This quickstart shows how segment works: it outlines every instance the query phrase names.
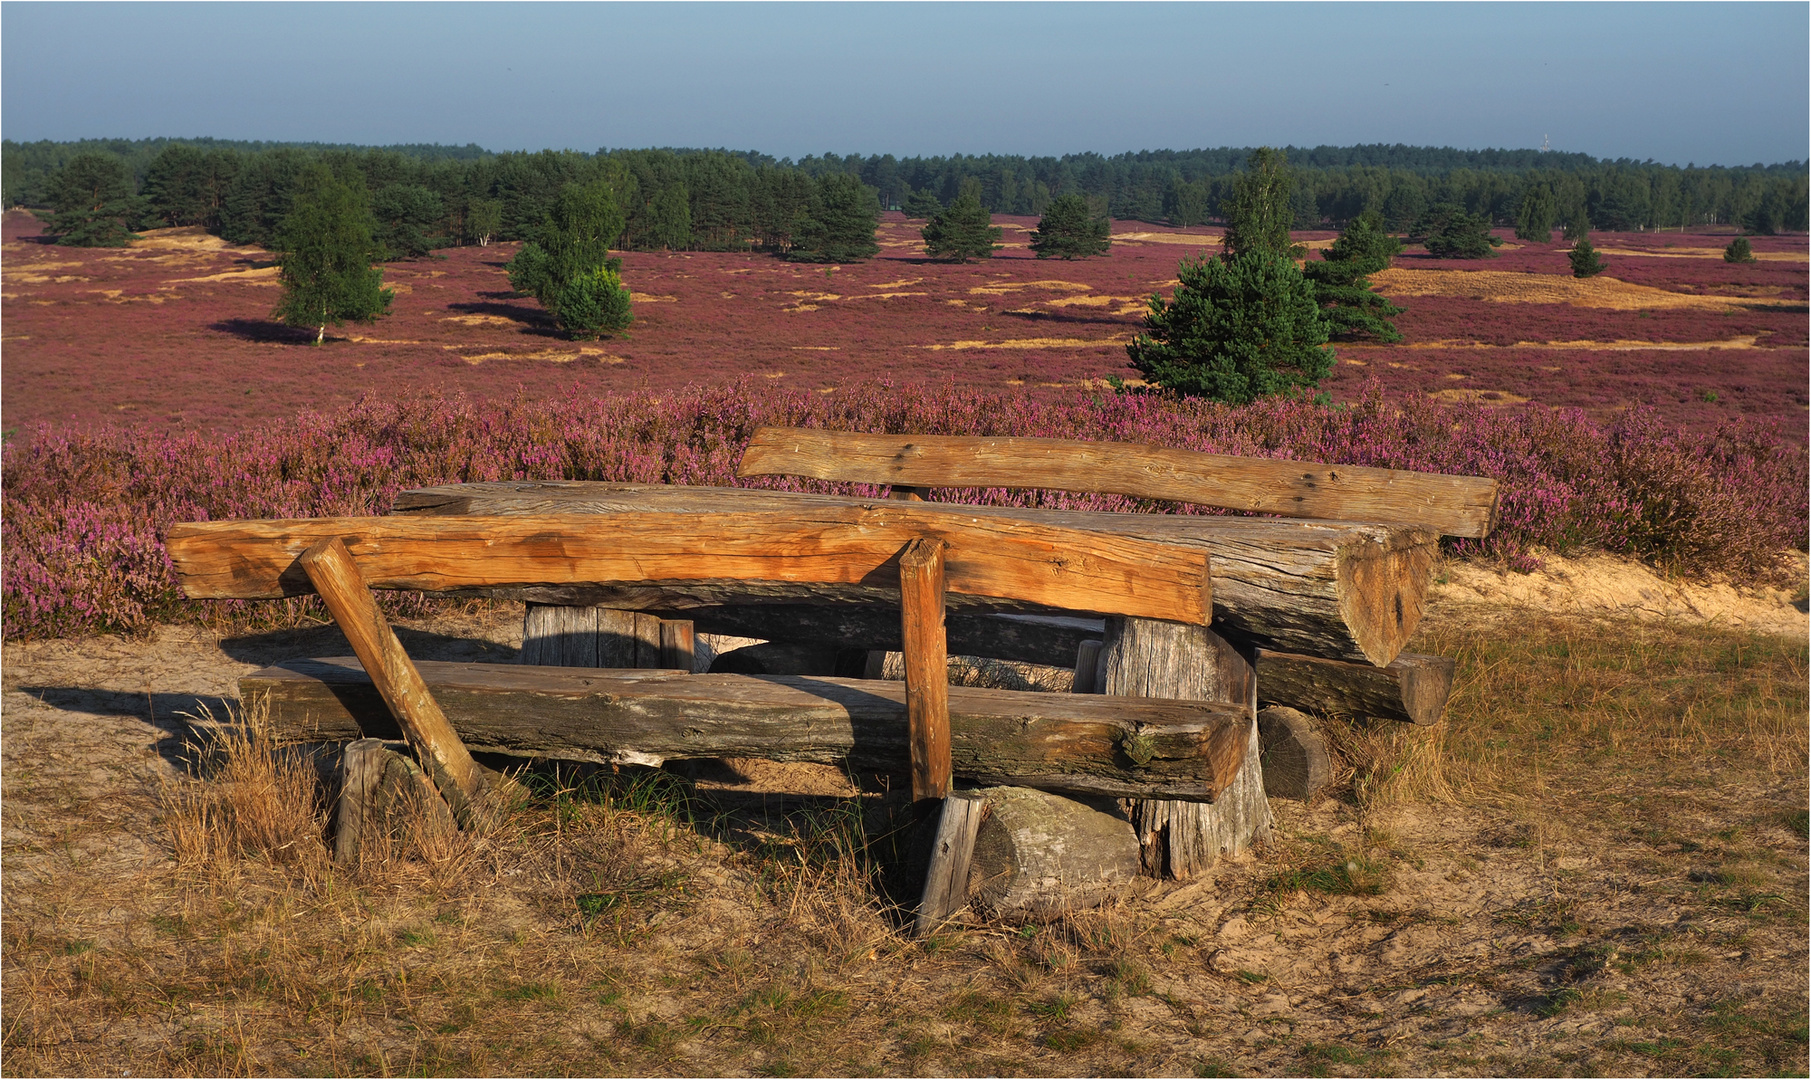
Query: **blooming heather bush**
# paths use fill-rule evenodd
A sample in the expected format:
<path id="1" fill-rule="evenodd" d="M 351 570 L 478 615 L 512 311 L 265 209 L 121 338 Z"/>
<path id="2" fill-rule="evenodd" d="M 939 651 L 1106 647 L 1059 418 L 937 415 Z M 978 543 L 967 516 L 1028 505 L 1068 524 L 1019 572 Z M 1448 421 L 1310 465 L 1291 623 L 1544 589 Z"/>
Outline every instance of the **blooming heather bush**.
<path id="1" fill-rule="evenodd" d="M 828 396 L 743 384 L 670 394 L 487 403 L 435 398 L 375 401 L 231 436 L 39 432 L 4 453 L 3 582 L 4 632 L 8 638 L 136 629 L 155 621 L 212 620 L 241 625 L 283 623 L 315 602 L 191 602 L 182 598 L 161 543 L 167 524 L 186 520 L 381 514 L 401 489 L 442 483 L 507 479 L 578 479 L 650 483 L 733 485 L 735 465 L 754 428 L 767 423 L 879 432 L 1039 436 L 1134 442 L 1201 451 L 1492 476 L 1503 483 L 1501 526 L 1488 540 L 1455 542 L 1457 552 L 1526 562 L 1528 548 L 1589 546 L 1637 556 L 1678 572 L 1754 578 L 1770 572 L 1781 549 L 1805 546 L 1807 469 L 1804 452 L 1758 426 L 1732 426 L 1707 437 L 1668 432 L 1651 413 L 1635 412 L 1607 429 L 1576 412 L 1439 406 L 1422 399 L 1387 404 L 1375 388 L 1351 408 L 1271 400 L 1239 408 L 1152 396 L 1079 394 L 1055 401 L 966 389 L 871 384 Z M 1056 508 L 1212 512 L 1113 496 L 996 490 L 943 492 L 949 500 Z M 759 486 L 874 495 L 871 488 L 772 477 Z M 391 597 L 392 610 L 428 611 L 430 601 Z"/>

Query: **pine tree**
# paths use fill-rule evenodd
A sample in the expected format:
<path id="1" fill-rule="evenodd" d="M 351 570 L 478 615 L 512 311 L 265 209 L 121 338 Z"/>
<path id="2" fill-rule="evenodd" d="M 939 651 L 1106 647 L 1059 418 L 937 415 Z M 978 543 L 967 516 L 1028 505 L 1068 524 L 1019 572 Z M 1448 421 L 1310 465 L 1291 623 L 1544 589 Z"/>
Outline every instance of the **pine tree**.
<path id="1" fill-rule="evenodd" d="M 130 176 L 123 161 L 113 154 L 92 152 L 74 155 L 48 182 L 50 201 L 54 212 L 47 229 L 60 245 L 91 247 L 123 247 L 137 237 L 130 231 L 144 213 L 144 201 L 134 194 Z"/>
<path id="2" fill-rule="evenodd" d="M 1287 256 L 1263 250 L 1249 250 L 1239 255 L 1184 260 L 1177 271 L 1180 283 L 1169 303 L 1153 295 L 1142 332 L 1127 348 L 1132 365 L 1156 385 L 1186 395 L 1243 405 L 1261 397 L 1311 390 L 1330 372 L 1336 356 L 1325 346 L 1330 328 L 1317 300 L 1314 287 Z"/>
<path id="3" fill-rule="evenodd" d="M 427 255 L 436 245 L 446 243 L 432 234 L 444 218 L 444 205 L 439 195 L 427 187 L 417 184 L 393 184 L 378 191 L 372 199 L 373 216 L 376 222 L 376 238 L 384 253 L 384 261 L 418 258 Z"/>
<path id="4" fill-rule="evenodd" d="M 289 211 L 277 230 L 279 276 L 285 295 L 273 314 L 290 326 L 317 325 L 316 346 L 323 342 L 326 327 L 347 321 L 368 322 L 387 312 L 394 292 L 382 288 L 382 269 L 371 265 L 380 253 L 372 235 L 372 221 L 365 194 L 334 178 L 324 166 L 316 166 L 304 174 Z"/>
<path id="5" fill-rule="evenodd" d="M 1106 254 L 1110 247 L 1110 225 L 1107 216 L 1092 214 L 1085 195 L 1070 193 L 1058 197 L 1049 204 L 1030 240 L 1030 248 L 1039 259 L 1057 257 L 1068 260 Z"/>
<path id="6" fill-rule="evenodd" d="M 1569 243 L 1587 238 L 1590 228 L 1589 216 L 1583 202 L 1579 201 L 1564 215 L 1562 238 Z"/>
<path id="7" fill-rule="evenodd" d="M 570 183 L 561 188 L 550 214 L 505 268 L 514 291 L 535 295 L 559 327 L 576 339 L 600 336 L 626 329 L 632 322 L 629 293 L 620 282 L 620 259 L 609 257 L 609 246 L 621 233 L 626 220 L 607 181 L 599 180 L 586 184 Z"/>
<path id="8" fill-rule="evenodd" d="M 990 258 L 1002 234 L 1002 228 L 991 226 L 991 215 L 981 203 L 978 192 L 966 189 L 957 199 L 931 219 L 921 232 L 929 258 L 958 262 Z"/>
<path id="9" fill-rule="evenodd" d="M 1726 262 L 1736 264 L 1753 263 L 1757 261 L 1753 253 L 1750 241 L 1744 237 L 1737 237 L 1725 248 L 1723 257 Z"/>
<path id="10" fill-rule="evenodd" d="M 1334 244 L 1324 251 L 1322 260 L 1306 262 L 1302 274 L 1313 283 L 1316 296 L 1330 325 L 1330 336 L 1341 341 L 1369 337 L 1385 342 L 1399 342 L 1402 336 L 1388 320 L 1405 310 L 1371 289 L 1367 276 L 1387 268 L 1393 256 L 1401 251 L 1401 242 L 1384 231 L 1380 214 L 1369 210 L 1352 221 Z"/>
<path id="11" fill-rule="evenodd" d="M 1455 203 L 1442 203 L 1429 208 L 1409 230 L 1409 241 L 1424 243 L 1429 254 L 1438 258 L 1475 259 L 1493 257 L 1492 247 L 1497 242 L 1490 236 L 1490 219 L 1481 215 L 1472 215 Z"/>
<path id="12" fill-rule="evenodd" d="M 906 198 L 902 208 L 905 216 L 910 219 L 929 219 L 942 211 L 943 205 L 936 195 L 927 188 L 911 191 Z"/>
<path id="13" fill-rule="evenodd" d="M 1251 251 L 1263 251 L 1289 258 L 1301 258 L 1306 249 L 1291 244 L 1289 231 L 1295 215 L 1293 199 L 1295 185 L 1284 152 L 1264 147 L 1256 150 L 1247 158 L 1246 171 L 1235 176 L 1231 194 L 1221 209 L 1227 225 L 1222 240 L 1225 254 L 1236 256 Z"/>
<path id="14" fill-rule="evenodd" d="M 1515 236 L 1519 239 L 1542 243 L 1550 243 L 1555 214 L 1552 195 L 1544 185 L 1530 184 L 1524 193 L 1518 212 Z"/>
<path id="15" fill-rule="evenodd" d="M 841 172 L 825 175 L 817 180 L 805 217 L 800 223 L 791 249 L 786 256 L 791 261 L 844 263 L 869 259 L 880 251 L 874 237 L 879 215 L 877 195 L 855 175 Z"/>
<path id="16" fill-rule="evenodd" d="M 1603 272 L 1606 268 L 1587 237 L 1581 237 L 1574 245 L 1568 254 L 1575 278 L 1588 278 Z"/>

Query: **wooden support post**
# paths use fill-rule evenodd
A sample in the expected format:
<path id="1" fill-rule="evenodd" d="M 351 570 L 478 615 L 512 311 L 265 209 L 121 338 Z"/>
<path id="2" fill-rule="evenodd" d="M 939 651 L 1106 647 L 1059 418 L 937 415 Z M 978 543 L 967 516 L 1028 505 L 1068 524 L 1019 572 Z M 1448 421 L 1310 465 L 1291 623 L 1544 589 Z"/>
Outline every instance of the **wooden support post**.
<path id="1" fill-rule="evenodd" d="M 659 620 L 660 647 L 659 668 L 693 671 L 695 664 L 695 642 L 694 623 L 690 620 L 663 620 Z"/>
<path id="2" fill-rule="evenodd" d="M 485 819 L 488 786 L 482 772 L 441 710 L 375 602 L 348 550 L 337 536 L 312 544 L 297 560 L 335 618 L 420 761 L 462 828 L 469 828 Z"/>
<path id="3" fill-rule="evenodd" d="M 925 885 L 918 909 L 914 930 L 917 937 L 927 936 L 967 903 L 969 875 L 975 840 L 986 810 L 985 797 L 977 792 L 955 792 L 943 801 L 940 820 L 933 846 Z"/>
<path id="4" fill-rule="evenodd" d="M 1243 763 L 1231 783 L 1208 805 L 1144 799 L 1133 805 L 1132 817 L 1141 845 L 1145 873 L 1185 880 L 1212 864 L 1220 854 L 1233 854 L 1270 839 L 1272 820 L 1264 790 L 1256 723 L 1255 675 L 1250 659 L 1223 638 L 1205 627 L 1137 618 L 1114 618 L 1107 620 L 1103 691 L 1109 695 L 1209 701 L 1240 705 L 1246 712 L 1251 726 Z"/>
<path id="5" fill-rule="evenodd" d="M 902 601 L 902 631 L 913 790 L 914 800 L 942 799 L 948 794 L 952 769 L 948 701 L 948 673 L 944 613 L 944 544 L 937 539 L 918 538 L 907 545 L 899 560 Z"/>
<path id="6" fill-rule="evenodd" d="M 1085 640 L 1078 645 L 1076 654 L 1072 692 L 1079 694 L 1094 694 L 1100 692 L 1099 666 L 1102 649 L 1102 642 L 1097 640 Z"/>
<path id="7" fill-rule="evenodd" d="M 355 865 L 360 855 L 366 820 L 366 810 L 372 791 L 382 776 L 386 749 L 383 740 L 363 737 L 345 744 L 341 757 L 340 785 L 335 814 L 335 836 L 333 860 L 339 866 Z"/>

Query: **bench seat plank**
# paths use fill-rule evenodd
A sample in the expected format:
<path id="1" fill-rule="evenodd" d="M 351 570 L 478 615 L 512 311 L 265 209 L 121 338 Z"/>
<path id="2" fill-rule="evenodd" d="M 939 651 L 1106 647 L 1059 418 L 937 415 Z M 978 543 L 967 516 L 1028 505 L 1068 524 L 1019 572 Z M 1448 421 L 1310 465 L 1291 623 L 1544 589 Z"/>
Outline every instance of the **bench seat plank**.
<path id="1" fill-rule="evenodd" d="M 901 772 L 909 758 L 904 683 L 800 676 L 694 675 L 648 669 L 618 670 L 420 661 L 420 673 L 460 737 L 473 751 L 587 761 L 656 763 L 671 758 L 749 757 L 844 764 L 862 770 Z M 1250 721 L 1244 709 L 1220 704 L 950 687 L 948 693 L 953 774 L 963 780 L 1079 794 L 1211 801 L 1233 778 L 1245 753 Z M 249 709 L 267 708 L 271 728 L 283 741 L 328 741 L 394 737 L 394 722 L 365 672 L 352 657 L 292 661 L 242 677 L 239 693 Z"/>

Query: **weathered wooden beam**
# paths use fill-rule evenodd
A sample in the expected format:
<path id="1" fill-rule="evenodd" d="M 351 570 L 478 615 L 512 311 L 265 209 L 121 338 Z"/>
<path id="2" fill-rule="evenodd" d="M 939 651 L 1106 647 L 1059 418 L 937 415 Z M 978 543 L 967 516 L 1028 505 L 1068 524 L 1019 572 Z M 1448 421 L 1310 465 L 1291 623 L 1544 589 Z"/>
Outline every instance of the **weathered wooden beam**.
<path id="1" fill-rule="evenodd" d="M 976 836 L 987 810 L 984 794 L 977 792 L 954 792 L 943 800 L 924 887 L 916 914 L 914 929 L 915 936 L 923 937 L 933 932 L 968 901 L 971 862 Z"/>
<path id="2" fill-rule="evenodd" d="M 1114 494 L 1313 519 L 1392 522 L 1427 526 L 1447 535 L 1482 538 L 1494 527 L 1498 504 L 1498 482 L 1488 478 L 1270 459 L 1254 459 L 1140 445 L 1036 438 L 869 434 L 816 429 L 763 427 L 756 430 L 740 462 L 738 477 L 781 475 L 899 487 L 1047 489 Z"/>
<path id="3" fill-rule="evenodd" d="M 901 772 L 910 758 L 904 687 L 902 683 L 814 677 L 702 675 L 636 670 L 535 668 L 516 665 L 422 662 L 421 674 L 465 743 L 476 751 L 598 762 L 652 762 L 682 758 L 747 757 L 848 764 L 863 770 Z M 1215 704 L 952 687 L 948 688 L 953 776 L 984 784 L 1009 784 L 1074 793 L 1206 800 L 1214 798 L 1237 771 L 1246 753 L 1250 727 L 1244 710 Z M 393 737 L 395 726 L 365 672 L 350 658 L 294 661 L 247 675 L 239 683 L 243 700 L 267 702 L 273 730 L 286 741 L 334 741 L 364 737 Z"/>
<path id="4" fill-rule="evenodd" d="M 951 592 L 1103 614 L 1132 614 L 1206 624 L 1213 603 L 1206 550 L 1008 519 L 976 517 L 895 504 L 699 514 L 643 513 L 620 515 L 601 528 L 596 516 L 338 518 L 187 523 L 170 526 L 165 545 L 189 596 L 196 598 L 275 598 L 313 591 L 294 561 L 301 551 L 321 539 L 343 537 L 367 582 L 376 587 L 442 592 L 533 585 L 571 586 L 621 582 L 771 582 L 810 586 L 861 586 L 897 596 L 899 554 L 919 536 L 944 542 L 947 587 Z M 659 605 L 612 605 L 643 611 Z"/>
<path id="5" fill-rule="evenodd" d="M 314 542 L 299 554 L 297 562 L 321 597 L 373 682 L 374 687 L 462 828 L 471 828 L 488 818 L 488 783 L 379 609 L 346 547 L 336 536 Z"/>
<path id="6" fill-rule="evenodd" d="M 1439 537 L 1430 530 L 1414 526 L 1183 514 L 1127 514 L 924 503 L 911 505 L 916 512 L 954 514 L 965 520 L 1018 520 L 1152 540 L 1210 551 L 1215 631 L 1249 645 L 1384 665 L 1394 659 L 1413 633 L 1422 614 Z M 400 515 L 634 514 L 659 511 L 705 513 L 744 508 L 808 514 L 829 507 L 900 506 L 893 502 L 760 490 L 564 481 L 500 481 L 419 489 L 400 493 L 394 506 Z M 724 605 L 870 602 L 895 603 L 897 598 L 849 586 L 813 587 L 812 591 L 731 583 L 726 587 L 685 585 L 478 590 L 481 594 L 555 603 L 592 603 L 666 613 Z M 949 599 L 952 618 L 985 607 L 1001 611 L 1006 605 L 972 600 L 953 591 Z"/>
<path id="7" fill-rule="evenodd" d="M 1401 654 L 1385 668 L 1260 649 L 1256 658 L 1259 703 L 1286 706 L 1312 713 L 1381 718 L 1429 726 L 1441 718 L 1452 687 L 1456 662 L 1446 657 Z"/>
<path id="8" fill-rule="evenodd" d="M 1207 628 L 1139 619 L 1109 619 L 1103 648 L 1104 692 L 1111 694 L 1209 701 L 1237 710 L 1248 738 L 1240 764 L 1226 791 L 1210 805 L 1167 800 L 1142 800 L 1133 806 L 1132 816 L 1146 873 L 1186 880 L 1210 866 L 1223 854 L 1236 854 L 1271 838 L 1272 818 L 1265 792 L 1255 733 L 1255 680 L 1251 664 L 1240 650 Z"/>
<path id="9" fill-rule="evenodd" d="M 944 626 L 945 567 L 942 541 L 914 539 L 900 558 L 904 674 L 911 756 L 913 799 L 941 799 L 949 792 L 951 776 L 948 686 L 948 663 Z"/>

